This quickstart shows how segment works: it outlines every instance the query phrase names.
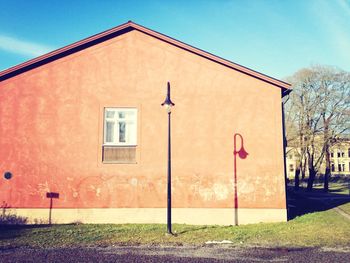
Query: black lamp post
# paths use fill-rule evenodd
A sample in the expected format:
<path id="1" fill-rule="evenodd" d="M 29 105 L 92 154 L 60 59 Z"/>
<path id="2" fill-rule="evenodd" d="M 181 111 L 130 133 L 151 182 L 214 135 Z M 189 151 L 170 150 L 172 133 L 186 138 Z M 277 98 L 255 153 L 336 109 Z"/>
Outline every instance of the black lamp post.
<path id="1" fill-rule="evenodd" d="M 171 225 L 171 107 L 175 105 L 171 100 L 170 97 L 170 84 L 168 81 L 167 86 L 167 95 L 165 100 L 161 105 L 166 107 L 168 115 L 168 156 L 167 177 L 167 232 L 168 234 L 172 234 Z"/>

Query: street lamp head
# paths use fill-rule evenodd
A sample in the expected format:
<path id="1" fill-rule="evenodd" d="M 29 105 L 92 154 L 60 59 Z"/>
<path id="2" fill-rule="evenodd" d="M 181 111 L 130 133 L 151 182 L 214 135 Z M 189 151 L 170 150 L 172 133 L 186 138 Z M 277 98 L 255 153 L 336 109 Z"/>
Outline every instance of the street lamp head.
<path id="1" fill-rule="evenodd" d="M 171 107 L 175 105 L 171 100 L 170 95 L 170 84 L 168 81 L 167 86 L 167 95 L 165 100 L 161 105 L 166 107 L 167 110 L 170 114 L 171 110 Z"/>

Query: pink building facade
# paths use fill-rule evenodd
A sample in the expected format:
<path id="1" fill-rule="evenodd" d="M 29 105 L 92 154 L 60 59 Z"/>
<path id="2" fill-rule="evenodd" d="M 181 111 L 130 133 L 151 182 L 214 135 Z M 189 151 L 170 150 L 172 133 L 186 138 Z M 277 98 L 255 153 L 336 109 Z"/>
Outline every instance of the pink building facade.
<path id="1" fill-rule="evenodd" d="M 172 112 L 172 173 L 173 223 L 233 225 L 237 220 L 239 224 L 283 221 L 287 220 L 285 189 L 282 97 L 291 89 L 288 84 L 210 54 L 129 21 L 122 25 L 4 71 L 0 73 L 0 202 L 11 212 L 28 218 L 29 222 L 46 222 L 51 211 L 52 223 L 66 223 L 79 221 L 85 223 L 166 223 L 167 112 L 160 105 L 165 99 L 167 81 L 171 82 L 171 96 L 176 105 Z M 236 191 L 234 185 L 234 133 L 242 134 L 245 149 L 250 154 L 244 159 L 236 158 Z M 58 193 L 58 198 L 52 199 L 52 209 L 47 193 Z"/>

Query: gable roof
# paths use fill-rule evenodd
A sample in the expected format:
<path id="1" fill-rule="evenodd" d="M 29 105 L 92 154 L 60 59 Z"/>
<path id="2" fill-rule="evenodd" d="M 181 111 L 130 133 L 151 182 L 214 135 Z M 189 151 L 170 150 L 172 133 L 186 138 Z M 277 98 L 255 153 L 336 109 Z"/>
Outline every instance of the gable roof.
<path id="1" fill-rule="evenodd" d="M 200 49 L 194 47 L 172 38 L 137 24 L 129 20 L 128 22 L 113 28 L 87 38 L 38 57 L 0 72 L 0 82 L 42 65 L 92 46 L 107 40 L 134 30 L 141 32 L 182 49 L 210 60 L 253 77 L 269 83 L 278 87 L 281 88 L 284 95 L 290 92 L 291 90 L 290 84 L 263 74 L 243 66 L 227 60 Z"/>

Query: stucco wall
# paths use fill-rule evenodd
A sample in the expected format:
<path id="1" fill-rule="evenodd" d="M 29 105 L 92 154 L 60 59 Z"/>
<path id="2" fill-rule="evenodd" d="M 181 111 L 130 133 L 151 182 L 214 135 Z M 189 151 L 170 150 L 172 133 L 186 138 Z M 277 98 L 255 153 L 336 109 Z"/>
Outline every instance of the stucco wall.
<path id="1" fill-rule="evenodd" d="M 172 100 L 176 103 L 172 115 L 172 150 L 173 208 L 230 208 L 234 207 L 233 176 L 233 135 L 237 132 L 243 135 L 245 148 L 249 154 L 245 160 L 237 159 L 239 208 L 285 208 L 283 164 L 281 105 L 281 90 L 277 87 L 160 41 L 135 30 L 79 52 L 34 69 L 0 83 L 0 172 L 11 171 L 14 177 L 8 181 L 0 177 L 0 200 L 13 208 L 47 208 L 50 202 L 46 197 L 46 192 L 57 192 L 61 195 L 53 204 L 57 208 L 161 208 L 166 206 L 167 117 L 166 111 L 160 105 L 165 98 L 166 82 L 170 80 L 172 88 Z M 138 107 L 138 131 L 137 164 L 102 164 L 103 123 L 103 107 Z"/>

